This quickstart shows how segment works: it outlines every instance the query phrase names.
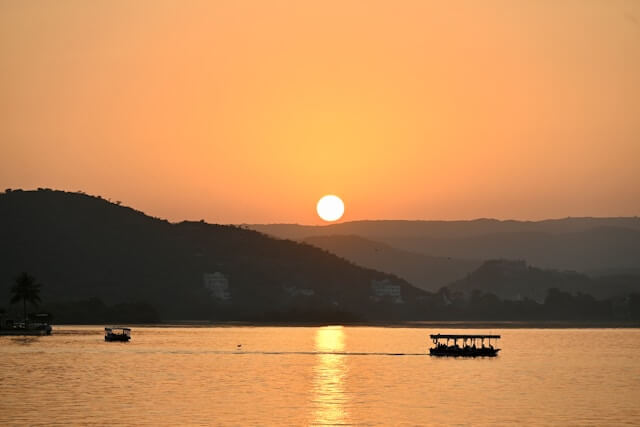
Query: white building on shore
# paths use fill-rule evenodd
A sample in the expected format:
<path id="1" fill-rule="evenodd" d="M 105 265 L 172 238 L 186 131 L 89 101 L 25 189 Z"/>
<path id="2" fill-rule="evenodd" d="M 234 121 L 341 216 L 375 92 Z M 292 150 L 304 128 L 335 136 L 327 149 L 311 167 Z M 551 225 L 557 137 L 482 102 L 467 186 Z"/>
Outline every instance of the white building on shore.
<path id="1" fill-rule="evenodd" d="M 375 279 L 371 281 L 372 299 L 377 301 L 383 299 L 391 299 L 395 303 L 402 303 L 401 286 L 397 284 L 392 283 L 390 279 L 376 280 Z"/>
<path id="2" fill-rule="evenodd" d="M 204 273 L 203 276 L 204 287 L 210 292 L 211 297 L 221 301 L 231 301 L 231 296 L 229 282 L 223 273 L 216 272 L 214 273 Z"/>

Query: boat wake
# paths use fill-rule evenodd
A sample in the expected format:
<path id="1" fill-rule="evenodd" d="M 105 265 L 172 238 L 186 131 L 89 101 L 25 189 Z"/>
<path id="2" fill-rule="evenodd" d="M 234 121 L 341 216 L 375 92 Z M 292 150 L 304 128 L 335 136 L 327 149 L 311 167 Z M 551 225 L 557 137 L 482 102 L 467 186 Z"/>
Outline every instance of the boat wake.
<path id="1" fill-rule="evenodd" d="M 343 352 L 321 351 L 249 351 L 239 350 L 237 351 L 220 351 L 214 353 L 223 354 L 235 354 L 240 355 L 244 354 L 249 355 L 327 355 L 350 356 L 428 356 L 428 353 L 402 353 L 380 352 Z"/>

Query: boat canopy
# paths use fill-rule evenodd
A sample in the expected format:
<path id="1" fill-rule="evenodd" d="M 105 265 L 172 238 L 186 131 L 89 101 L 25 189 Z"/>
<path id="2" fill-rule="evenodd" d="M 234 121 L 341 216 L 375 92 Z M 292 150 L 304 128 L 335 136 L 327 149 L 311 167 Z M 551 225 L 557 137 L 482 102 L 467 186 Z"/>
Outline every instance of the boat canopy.
<path id="1" fill-rule="evenodd" d="M 430 338 L 435 340 L 440 339 L 451 339 L 456 340 L 460 339 L 464 340 L 471 339 L 499 339 L 502 337 L 499 335 L 492 335 L 470 334 L 430 334 Z"/>

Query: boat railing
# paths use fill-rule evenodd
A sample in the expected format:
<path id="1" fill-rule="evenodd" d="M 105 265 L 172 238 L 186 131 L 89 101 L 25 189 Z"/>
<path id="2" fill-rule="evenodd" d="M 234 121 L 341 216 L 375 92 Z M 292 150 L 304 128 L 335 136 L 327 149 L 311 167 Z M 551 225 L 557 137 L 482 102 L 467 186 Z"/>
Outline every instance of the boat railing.
<path id="1" fill-rule="evenodd" d="M 125 335 L 130 336 L 131 334 L 131 330 L 130 328 L 122 327 L 105 327 L 105 334 L 112 334 Z"/>
<path id="2" fill-rule="evenodd" d="M 500 335 L 474 334 L 433 334 L 429 336 L 433 340 L 434 347 L 430 350 L 430 354 L 445 356 L 449 355 L 456 356 L 495 356 L 500 349 L 493 348 L 492 340 L 496 341 L 501 338 Z M 488 346 L 485 346 L 485 340 L 488 340 Z M 457 344 L 461 340 L 461 346 Z"/>

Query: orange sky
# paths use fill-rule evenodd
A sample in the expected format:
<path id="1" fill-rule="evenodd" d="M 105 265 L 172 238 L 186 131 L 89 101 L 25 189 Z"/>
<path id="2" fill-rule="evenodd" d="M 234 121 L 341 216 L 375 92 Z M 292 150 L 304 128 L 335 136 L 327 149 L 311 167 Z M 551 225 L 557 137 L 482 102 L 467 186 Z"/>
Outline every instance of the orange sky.
<path id="1" fill-rule="evenodd" d="M 346 201 L 345 219 L 464 219 L 482 217 L 529 219 L 571 216 L 640 215 L 640 2 L 632 0 L 432 1 L 65 1 L 0 1 L 0 188 L 47 187 L 98 194 L 170 220 L 197 219 L 223 223 L 258 222 L 319 223 L 314 203 L 322 194 L 335 193 Z"/>

